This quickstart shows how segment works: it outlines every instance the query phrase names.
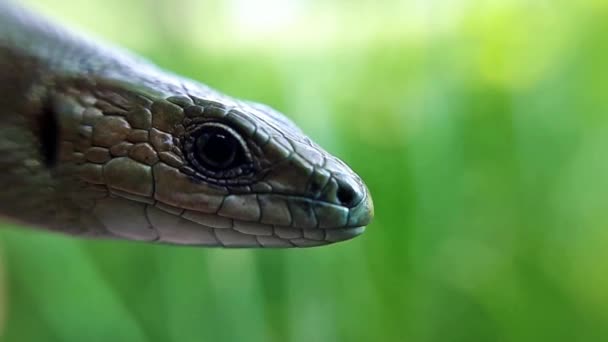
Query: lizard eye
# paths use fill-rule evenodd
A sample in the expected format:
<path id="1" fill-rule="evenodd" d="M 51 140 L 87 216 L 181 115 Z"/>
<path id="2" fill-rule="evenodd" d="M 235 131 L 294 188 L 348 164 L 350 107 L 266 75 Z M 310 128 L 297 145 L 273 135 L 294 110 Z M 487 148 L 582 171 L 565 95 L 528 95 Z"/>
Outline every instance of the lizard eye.
<path id="1" fill-rule="evenodd" d="M 219 127 L 207 127 L 206 129 L 202 129 L 200 136 L 196 139 L 195 148 L 195 153 L 199 160 L 201 162 L 211 169 L 224 169 L 228 168 L 234 163 L 240 148 L 238 140 L 228 131 Z"/>
<path id="2" fill-rule="evenodd" d="M 221 179 L 230 178 L 241 175 L 251 164 L 248 150 L 246 144 L 238 133 L 229 127 L 223 124 L 214 122 L 209 122 L 201 125 L 192 133 L 189 139 L 190 143 L 189 159 L 198 171 L 207 176 L 212 178 Z"/>

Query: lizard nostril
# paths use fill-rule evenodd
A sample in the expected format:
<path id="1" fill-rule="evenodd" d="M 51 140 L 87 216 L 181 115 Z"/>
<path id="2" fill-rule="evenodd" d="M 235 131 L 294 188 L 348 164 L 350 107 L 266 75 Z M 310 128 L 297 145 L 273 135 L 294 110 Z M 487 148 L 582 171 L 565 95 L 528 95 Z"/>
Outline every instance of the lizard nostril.
<path id="1" fill-rule="evenodd" d="M 338 201 L 343 205 L 347 207 L 351 207 L 355 205 L 359 200 L 361 196 L 354 186 L 348 182 L 340 181 L 338 183 L 338 187 L 336 196 Z"/>

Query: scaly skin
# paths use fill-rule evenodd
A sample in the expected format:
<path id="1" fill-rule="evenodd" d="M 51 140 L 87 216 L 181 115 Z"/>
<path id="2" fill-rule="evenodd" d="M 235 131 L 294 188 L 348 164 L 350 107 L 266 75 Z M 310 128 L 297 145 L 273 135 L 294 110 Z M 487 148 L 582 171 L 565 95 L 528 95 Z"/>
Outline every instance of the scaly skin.
<path id="1" fill-rule="evenodd" d="M 283 115 L 266 106 L 234 99 L 195 82 L 169 73 L 129 54 L 76 35 L 20 8 L 0 0 L 0 173 L 0 215 L 28 226 L 95 238 L 112 238 L 192 245 L 230 247 L 301 247 L 323 245 L 360 235 L 373 216 L 371 197 L 364 183 L 349 167 L 314 143 Z M 233 142 L 230 147 L 214 148 L 219 144 L 197 145 L 203 134 Z M 225 169 L 209 165 L 209 154 L 212 160 L 235 160 Z"/>

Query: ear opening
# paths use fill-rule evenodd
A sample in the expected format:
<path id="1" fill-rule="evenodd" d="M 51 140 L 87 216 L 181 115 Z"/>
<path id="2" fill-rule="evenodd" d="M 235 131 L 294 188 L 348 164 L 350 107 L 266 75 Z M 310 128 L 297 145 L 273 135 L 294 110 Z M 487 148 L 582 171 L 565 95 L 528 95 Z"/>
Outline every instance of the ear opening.
<path id="1" fill-rule="evenodd" d="M 42 103 L 38 117 L 38 130 L 40 145 L 40 153 L 45 166 L 51 168 L 55 166 L 58 158 L 59 140 L 59 126 L 58 117 L 51 99 L 48 99 Z"/>

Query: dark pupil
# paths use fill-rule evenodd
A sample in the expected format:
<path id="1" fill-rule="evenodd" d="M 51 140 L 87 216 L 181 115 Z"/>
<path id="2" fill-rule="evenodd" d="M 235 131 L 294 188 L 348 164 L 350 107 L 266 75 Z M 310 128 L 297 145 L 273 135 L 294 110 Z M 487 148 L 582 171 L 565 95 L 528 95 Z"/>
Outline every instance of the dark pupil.
<path id="1" fill-rule="evenodd" d="M 201 161 L 208 167 L 218 169 L 224 169 L 230 167 L 235 160 L 237 154 L 238 144 L 236 140 L 231 134 L 220 129 L 213 129 L 200 135 L 196 141 L 196 145 L 197 153 Z"/>

